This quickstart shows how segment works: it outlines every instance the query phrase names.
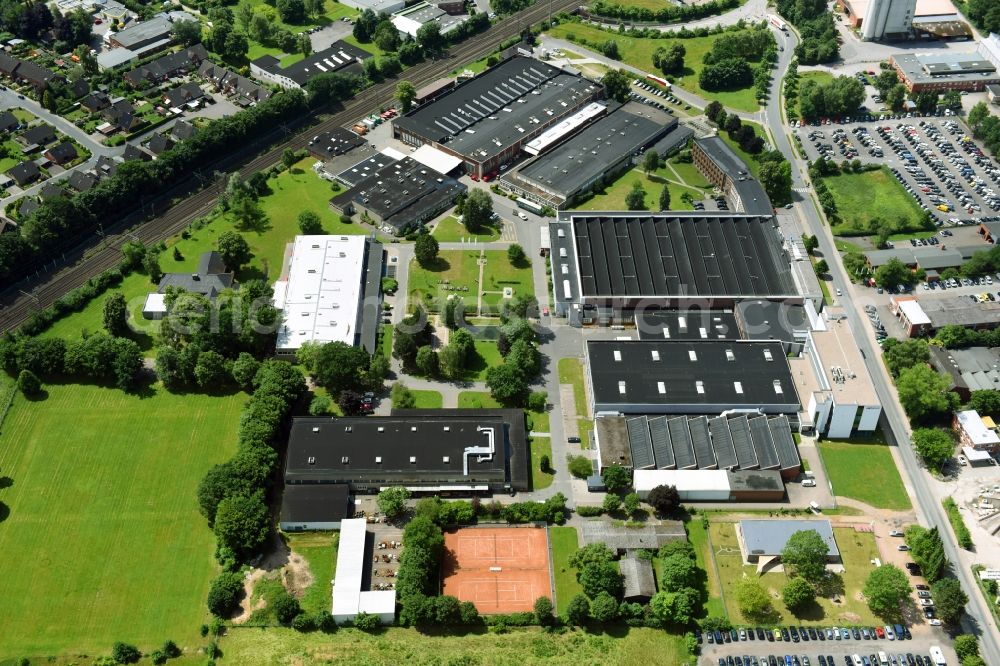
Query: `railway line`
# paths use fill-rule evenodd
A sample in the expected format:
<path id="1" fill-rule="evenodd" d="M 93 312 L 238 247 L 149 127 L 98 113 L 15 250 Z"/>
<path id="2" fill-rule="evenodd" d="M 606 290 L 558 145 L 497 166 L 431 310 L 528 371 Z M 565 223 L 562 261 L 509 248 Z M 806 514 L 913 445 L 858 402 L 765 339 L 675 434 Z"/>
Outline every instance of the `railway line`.
<path id="1" fill-rule="evenodd" d="M 17 328 L 35 311 L 46 307 L 68 292 L 80 286 L 92 277 L 117 264 L 121 258 L 120 247 L 133 238 L 149 246 L 178 234 L 193 220 L 208 213 L 215 205 L 219 189 L 211 185 L 193 193 L 158 216 L 116 235 L 107 235 L 98 243 L 86 242 L 69 254 L 83 254 L 80 260 L 52 275 L 40 276 L 33 285 L 21 285 L 21 289 L 9 292 L 0 302 L 0 332 L 6 332 Z M 445 75 L 462 64 L 482 57 L 493 51 L 501 42 L 520 33 L 523 28 L 534 24 L 556 13 L 573 9 L 579 0 L 540 0 L 533 5 L 493 25 L 485 31 L 451 48 L 444 57 L 419 63 L 404 72 L 403 77 L 419 87 Z M 246 162 L 237 170 L 245 177 L 278 163 L 284 150 L 290 148 L 297 150 L 305 147 L 312 136 L 337 127 L 350 126 L 382 102 L 386 103 L 394 98 L 396 78 L 366 89 L 343 104 L 340 109 Z M 23 290 L 31 287 L 30 295 Z"/>

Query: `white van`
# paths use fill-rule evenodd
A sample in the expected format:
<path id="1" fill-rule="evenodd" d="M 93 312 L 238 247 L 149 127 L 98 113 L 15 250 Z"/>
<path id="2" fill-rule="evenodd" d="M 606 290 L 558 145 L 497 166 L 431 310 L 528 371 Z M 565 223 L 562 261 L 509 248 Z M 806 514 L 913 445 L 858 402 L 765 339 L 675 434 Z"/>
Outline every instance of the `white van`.
<path id="1" fill-rule="evenodd" d="M 890 662 L 887 654 L 883 651 L 879 651 L 878 656 L 879 662 L 881 666 L 888 666 Z"/>

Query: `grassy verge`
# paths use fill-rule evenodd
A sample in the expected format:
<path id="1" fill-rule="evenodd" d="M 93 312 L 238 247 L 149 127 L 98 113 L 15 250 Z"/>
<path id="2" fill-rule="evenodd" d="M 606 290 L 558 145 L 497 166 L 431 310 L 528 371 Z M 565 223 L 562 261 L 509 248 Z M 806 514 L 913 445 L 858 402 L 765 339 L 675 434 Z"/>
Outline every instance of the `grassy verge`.
<path id="1" fill-rule="evenodd" d="M 542 456 L 546 456 L 550 462 L 550 470 L 552 457 L 551 442 L 549 437 L 530 437 L 531 464 L 531 485 L 533 490 L 541 490 L 551 486 L 554 476 L 552 472 L 541 471 L 540 463 Z"/>
<path id="2" fill-rule="evenodd" d="M 576 410 L 578 416 L 587 416 L 588 410 L 583 375 L 583 368 L 581 360 L 577 358 L 563 358 L 558 361 L 559 384 L 572 384 L 574 388 L 574 402 Z"/>
<path id="3" fill-rule="evenodd" d="M 973 576 L 976 581 L 978 590 L 982 594 L 987 605 L 990 609 L 994 624 L 1000 627 L 1000 609 L 995 602 L 997 596 L 985 588 L 986 582 L 980 578 L 979 572 L 986 568 L 981 565 L 972 565 Z"/>
<path id="4" fill-rule="evenodd" d="M 703 525 L 700 519 L 693 519 L 684 524 L 688 538 L 694 548 L 698 567 L 706 572 L 707 579 L 706 586 L 708 595 L 705 605 L 707 617 L 726 617 L 725 605 L 722 596 L 722 589 L 712 556 L 712 550 L 707 526 Z"/>
<path id="5" fill-rule="evenodd" d="M 455 216 L 448 216 L 439 221 L 435 226 L 432 234 L 440 243 L 449 242 L 459 242 L 470 239 L 475 242 L 487 242 L 496 241 L 500 236 L 500 228 L 488 227 L 473 235 Z"/>
<path id="6" fill-rule="evenodd" d="M 876 508 L 904 510 L 912 507 L 887 444 L 877 443 L 859 443 L 829 440 L 818 442 L 818 448 L 823 458 L 835 495 L 847 497 L 864 502 Z"/>
<path id="7" fill-rule="evenodd" d="M 443 405 L 443 399 L 441 393 L 433 390 L 426 390 L 410 389 L 415 399 L 415 408 L 420 409 L 440 409 Z"/>
<path id="8" fill-rule="evenodd" d="M 332 581 L 334 577 L 339 533 L 335 532 L 311 532 L 313 533 L 290 534 L 286 535 L 288 545 L 292 551 L 302 556 L 308 563 L 313 582 L 305 591 L 299 602 L 305 612 L 314 613 L 323 610 L 330 610 L 332 590 Z"/>
<path id="9" fill-rule="evenodd" d="M 200 645 L 198 626 L 208 619 L 204 604 L 210 580 L 216 573 L 213 536 L 194 502 L 199 481 L 211 466 L 230 458 L 236 447 L 236 428 L 246 396 L 172 395 L 155 386 L 142 395 L 85 385 L 48 385 L 46 400 L 30 402 L 17 395 L 0 434 L 0 468 L 14 483 L 3 491 L 3 501 L 9 511 L 0 532 L 0 598 L 4 599 L 4 638 L 0 643 L 0 661 L 25 656 L 36 659 L 68 652 L 93 654 L 108 650 L 114 641 L 125 640 L 148 652 L 170 637 L 183 647 Z"/>
<path id="10" fill-rule="evenodd" d="M 873 221 L 879 220 L 892 226 L 894 232 L 901 233 L 910 230 L 923 230 L 924 214 L 915 201 L 893 177 L 886 167 L 874 171 L 828 176 L 823 179 L 836 203 L 838 214 L 843 221 L 833 226 L 834 235 L 861 235 L 873 232 Z"/>
<path id="11" fill-rule="evenodd" d="M 565 527 L 553 526 L 549 528 L 549 533 L 555 589 L 557 612 L 563 616 L 570 601 L 576 595 L 582 593 L 582 588 L 576 577 L 577 570 L 569 565 L 569 559 L 579 548 L 579 542 L 577 529 L 573 527 Z"/>
<path id="12" fill-rule="evenodd" d="M 968 529 L 957 505 L 952 497 L 948 497 L 941 501 L 956 537 L 958 544 L 963 548 L 970 551 L 974 545 L 969 529 Z"/>
<path id="13" fill-rule="evenodd" d="M 458 408 L 486 409 L 494 409 L 502 407 L 488 392 L 468 391 L 464 391 L 459 393 L 458 400 Z"/>

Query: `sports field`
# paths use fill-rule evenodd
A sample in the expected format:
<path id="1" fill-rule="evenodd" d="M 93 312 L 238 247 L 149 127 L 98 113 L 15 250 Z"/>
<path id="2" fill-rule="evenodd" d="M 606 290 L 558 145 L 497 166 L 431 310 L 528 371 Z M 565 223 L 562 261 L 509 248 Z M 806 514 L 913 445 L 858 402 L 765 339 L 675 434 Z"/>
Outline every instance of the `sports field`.
<path id="1" fill-rule="evenodd" d="M 26 656 L 39 664 L 43 656 L 67 654 L 107 654 L 115 641 L 127 641 L 149 651 L 169 638 L 192 649 L 202 644 L 197 629 L 208 619 L 204 601 L 215 570 L 213 534 L 197 510 L 196 487 L 209 466 L 230 458 L 235 449 L 236 428 L 246 395 L 218 397 L 172 395 L 154 388 L 144 395 L 128 395 L 119 390 L 77 385 L 49 385 L 47 399 L 32 403 L 18 395 L 0 430 L 0 476 L 9 477 L 0 488 L 0 499 L 7 508 L 0 515 L 0 618 L 0 661 Z"/>
<path id="2" fill-rule="evenodd" d="M 549 569 L 549 553 L 546 529 L 532 528 L 466 528 L 445 534 L 445 552 L 443 570 L 443 592 L 464 601 L 472 601 L 482 614 L 532 611 L 535 600 L 540 596 L 552 597 Z"/>

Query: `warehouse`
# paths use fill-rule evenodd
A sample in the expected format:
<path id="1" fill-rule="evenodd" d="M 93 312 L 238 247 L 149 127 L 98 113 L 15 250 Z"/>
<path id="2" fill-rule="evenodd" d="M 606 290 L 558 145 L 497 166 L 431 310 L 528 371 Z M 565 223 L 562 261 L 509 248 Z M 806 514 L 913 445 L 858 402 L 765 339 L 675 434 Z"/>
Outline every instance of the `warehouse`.
<path id="1" fill-rule="evenodd" d="M 274 305 L 281 313 L 282 322 L 277 334 L 276 353 L 278 357 L 292 358 L 306 342 L 324 343 L 336 341 L 362 346 L 370 353 L 374 353 L 380 314 L 381 282 L 383 263 L 383 246 L 374 239 L 359 235 L 343 236 L 328 235 L 324 236 L 297 236 L 285 252 L 288 256 L 281 276 L 274 286 Z"/>
<path id="2" fill-rule="evenodd" d="M 599 415 L 594 422 L 594 434 L 600 473 L 614 465 L 636 470 L 653 469 L 718 469 L 734 471 L 770 470 L 779 472 L 780 478 L 789 479 L 796 477 L 801 472 L 801 461 L 791 433 L 789 420 L 786 416 L 771 417 L 750 413 L 713 416 L 629 416 Z"/>
<path id="3" fill-rule="evenodd" d="M 307 146 L 308 151 L 315 157 L 322 160 L 329 160 L 353 150 L 366 144 L 365 139 L 354 132 L 343 128 L 334 128 L 334 130 L 321 133 L 313 137 L 309 142 Z"/>
<path id="4" fill-rule="evenodd" d="M 286 67 L 281 66 L 279 59 L 272 55 L 264 55 L 250 62 L 250 72 L 254 77 L 287 89 L 303 89 L 310 79 L 317 75 L 329 73 L 352 74 L 363 74 L 362 62 L 366 59 L 372 57 L 370 53 L 343 41 L 336 41 L 328 48 L 310 55 Z"/>
<path id="5" fill-rule="evenodd" d="M 314 485 L 288 485 L 283 494 L 281 508 L 280 529 L 285 532 L 323 530 L 336 530 L 341 528 L 342 521 L 352 515 L 348 486 L 344 484 L 318 484 Z"/>
<path id="6" fill-rule="evenodd" d="M 841 559 L 838 547 L 829 520 L 771 520 L 741 520 L 735 527 L 740 548 L 744 561 L 749 564 L 758 564 L 759 571 L 770 565 L 780 562 L 780 557 L 790 537 L 798 531 L 816 531 L 827 545 L 827 563 L 839 563 Z"/>
<path id="7" fill-rule="evenodd" d="M 733 310 L 685 310 L 681 311 L 661 310 L 642 310 L 635 313 L 635 324 L 641 340 L 694 340 L 717 339 L 742 339 Z"/>
<path id="8" fill-rule="evenodd" d="M 452 206 L 459 195 L 468 189 L 455 179 L 431 169 L 407 155 L 401 160 L 388 162 L 384 166 L 374 169 L 348 190 L 331 199 L 330 206 L 335 212 L 348 215 L 359 214 L 387 233 L 402 235 L 429 221 Z"/>
<path id="9" fill-rule="evenodd" d="M 940 328 L 947 325 L 957 325 L 974 329 L 991 329 L 1000 326 L 1000 303 L 988 301 L 976 303 L 967 298 L 941 297 L 936 296 L 904 299 L 896 299 L 893 304 L 895 313 L 910 336 L 932 335 Z"/>
<path id="10" fill-rule="evenodd" d="M 558 316 L 568 317 L 572 326 L 630 324 L 637 308 L 704 309 L 725 309 L 746 298 L 764 298 L 801 303 L 791 273 L 790 262 L 774 217 L 714 212 L 560 212 L 558 222 L 549 223 L 554 307 Z"/>
<path id="11" fill-rule="evenodd" d="M 723 191 L 732 203 L 735 210 L 755 215 L 770 215 L 774 212 L 770 200 L 761 184 L 750 174 L 746 165 L 719 136 L 696 139 L 692 145 L 691 153 L 694 164 L 711 183 Z"/>
<path id="12" fill-rule="evenodd" d="M 784 500 L 784 485 L 780 475 L 777 471 L 760 470 L 747 472 L 739 472 L 723 470 L 635 470 L 633 484 L 636 492 L 642 499 L 646 499 L 653 488 L 664 485 L 676 487 L 682 502 L 732 502 L 737 501 L 760 502 L 778 502 Z"/>
<path id="13" fill-rule="evenodd" d="M 362 518 L 343 519 L 337 549 L 337 560 L 332 590 L 332 602 L 331 615 L 338 624 L 353 621 L 360 612 L 377 616 L 382 624 L 392 624 L 395 618 L 395 608 L 396 594 L 395 590 L 379 591 L 364 590 L 366 576 L 366 564 L 371 562 L 373 539 L 369 538 L 366 519 Z"/>
<path id="14" fill-rule="evenodd" d="M 427 143 L 464 160 L 466 172 L 478 177 L 491 178 L 501 167 L 519 157 L 524 146 L 553 126 L 604 96 L 603 86 L 534 59 L 517 56 L 509 59 L 464 82 L 433 100 L 393 120 L 393 136 L 409 145 L 420 146 Z"/>
<path id="15" fill-rule="evenodd" d="M 377 493 L 382 487 L 402 485 L 417 493 L 450 493 L 466 495 L 529 489 L 527 447 L 523 412 L 519 410 L 402 410 L 391 415 L 353 418 L 297 417 L 293 419 L 288 444 L 285 474 L 285 485 L 344 483 L 355 493 Z"/>
<path id="16" fill-rule="evenodd" d="M 391 21 L 400 33 L 401 37 L 408 36 L 416 40 L 421 27 L 432 24 L 437 25 L 441 35 L 447 35 L 469 20 L 469 15 L 463 12 L 459 13 L 450 13 L 436 4 L 430 4 L 426 2 L 419 2 L 398 12 L 392 16 Z"/>
<path id="17" fill-rule="evenodd" d="M 688 341 L 621 341 L 587 340 L 586 345 L 587 379 L 593 402 L 593 413 L 607 412 L 633 414 L 719 414 L 728 410 L 753 410 L 761 413 L 795 415 L 799 410 L 799 402 L 786 357 L 780 343 L 736 340 Z"/>
<path id="18" fill-rule="evenodd" d="M 968 402 L 972 391 L 989 390 L 1000 390 L 1000 347 L 988 347 L 974 346 L 962 349 L 946 349 L 933 344 L 928 347 L 931 365 L 940 373 L 948 375 L 951 381 L 950 390 L 956 392 L 963 403 Z M 1000 419 L 1000 414 L 995 415 Z"/>
<path id="19" fill-rule="evenodd" d="M 940 93 L 952 90 L 967 91 L 983 91 L 987 85 L 1000 83 L 1000 77 L 995 66 L 979 53 L 974 51 L 965 53 L 939 52 L 914 54 L 910 53 L 897 54 L 890 57 L 890 61 L 901 81 L 911 93 L 930 91 Z"/>
<path id="20" fill-rule="evenodd" d="M 692 134 L 691 130 L 679 126 L 676 118 L 660 110 L 634 102 L 630 102 L 616 109 L 614 103 L 609 104 L 611 111 L 557 146 L 504 175 L 500 181 L 506 188 L 522 197 L 540 204 L 558 209 L 569 207 L 578 198 L 589 193 L 596 183 L 604 182 L 633 167 L 643 152 L 669 135 L 675 146 L 683 145 Z"/>

